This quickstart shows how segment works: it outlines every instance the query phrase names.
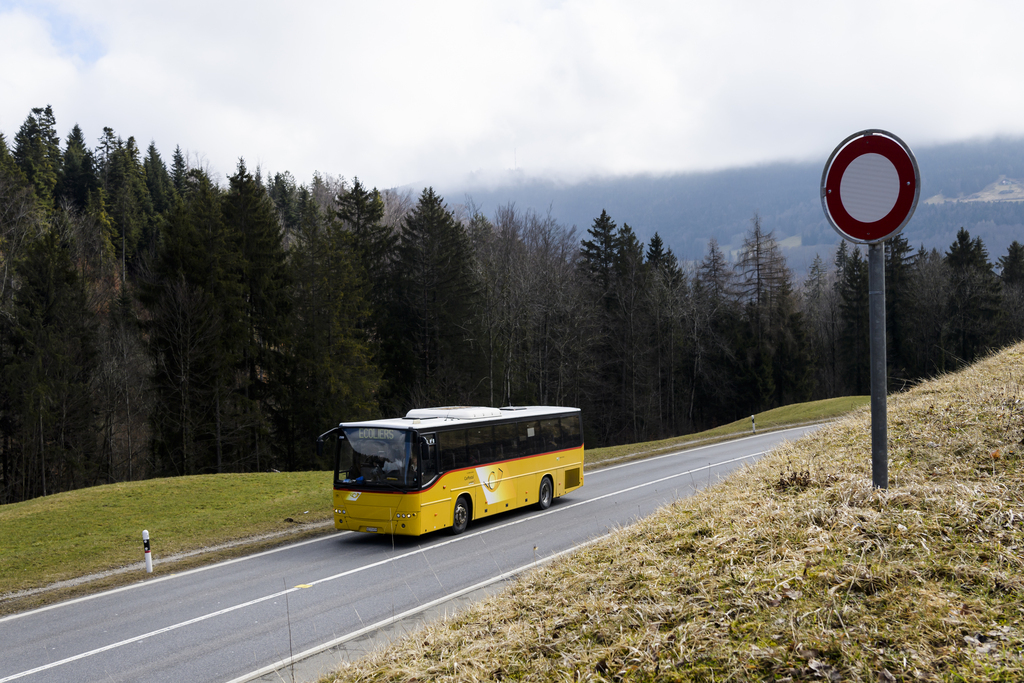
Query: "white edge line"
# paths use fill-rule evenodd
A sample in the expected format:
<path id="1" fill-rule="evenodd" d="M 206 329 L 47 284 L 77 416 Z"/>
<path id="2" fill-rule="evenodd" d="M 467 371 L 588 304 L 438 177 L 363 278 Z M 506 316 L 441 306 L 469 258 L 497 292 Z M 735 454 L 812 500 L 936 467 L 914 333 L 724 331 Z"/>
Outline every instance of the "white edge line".
<path id="1" fill-rule="evenodd" d="M 612 532 L 605 534 L 523 566 L 506 572 L 474 585 L 452 593 L 394 616 L 332 640 L 229 681 L 226 683 L 245 683 L 293 664 L 369 633 L 386 627 L 466 594 L 493 584 L 579 550 L 610 536 Z M 502 528 L 558 512 L 671 479 L 707 470 L 710 467 L 716 467 L 763 455 L 768 451 L 762 451 L 715 463 L 643 483 L 633 487 L 547 511 L 473 534 L 453 539 L 430 547 L 431 549 L 484 534 Z M 417 550 L 392 559 L 400 559 L 427 549 Z M 667 457 L 684 452 L 680 451 L 645 460 Z M 320 579 L 316 584 L 333 580 L 336 576 Z M 719 444 L 712 444 L 698 448 L 712 447 Z M 607 471 L 615 468 L 604 468 L 599 471 Z M 631 462 L 616 467 L 636 464 Z"/>
<path id="2" fill-rule="evenodd" d="M 805 425 L 805 426 L 789 428 L 760 434 L 753 434 L 726 441 L 718 442 L 690 448 L 683 448 L 679 450 L 660 455 L 634 459 L 627 462 L 616 465 L 600 468 L 591 473 L 589 476 L 595 476 L 601 473 L 624 467 L 635 465 L 642 462 L 647 462 L 702 450 L 740 442 L 756 438 L 781 434 L 790 431 L 804 430 L 818 426 L 816 425 Z"/>
<path id="3" fill-rule="evenodd" d="M 768 451 L 762 451 L 714 463 L 646 482 L 597 497 L 552 509 L 478 532 L 461 536 L 427 547 L 423 547 L 373 563 L 355 568 L 299 586 L 239 604 L 144 634 L 114 643 L 0 679 L 0 683 L 4 683 L 47 670 L 135 642 L 197 623 L 305 588 L 328 582 L 408 557 L 514 525 L 625 493 L 676 478 L 763 455 Z M 299 658 L 316 653 L 367 632 L 393 623 L 397 620 L 423 611 L 437 604 L 511 576 L 600 540 L 602 536 L 500 575 L 427 604 L 419 606 L 383 621 L 347 635 L 326 645 L 322 645 L 295 656 Z M 43 612 L 57 607 L 162 581 L 209 569 L 215 566 L 223 566 L 281 551 L 287 547 L 293 547 L 338 537 L 334 534 L 323 538 L 317 538 L 250 556 L 239 558 L 178 574 L 174 574 L 147 582 L 124 587 L 103 593 L 53 605 L 0 619 L 0 623 L 29 614 Z M 686 449 L 647 460 L 669 457 L 681 453 L 715 446 L 719 443 L 692 449 Z M 633 461 L 616 467 L 637 464 Z M 299 661 L 292 658 L 284 661 Z"/>
<path id="4" fill-rule="evenodd" d="M 289 549 L 336 538 L 341 535 L 355 533 L 350 531 L 339 531 L 338 533 L 285 545 L 265 551 L 151 579 L 141 579 L 136 583 L 101 592 L 48 605 L 28 611 L 0 617 L 0 624 L 16 619 L 126 591 L 131 590 L 225 566 L 262 557 Z M 602 473 L 644 462 L 676 456 L 680 454 L 721 446 L 722 442 L 689 448 L 685 448 L 666 454 L 631 461 L 617 465 L 600 468 L 585 476 L 597 476 Z M 797 427 L 761 434 L 755 434 L 730 440 L 726 443 L 734 443 L 759 437 L 807 428 L 808 427 Z M 689 474 L 698 470 L 694 470 L 683 474 Z M 726 464 L 730 461 L 712 465 Z M 486 530 L 473 535 L 490 531 Z"/>
<path id="5" fill-rule="evenodd" d="M 609 533 L 506 572 L 466 588 L 457 591 L 355 631 L 264 667 L 260 669 L 231 680 L 226 683 L 245 683 L 288 666 L 352 640 L 394 624 L 400 621 L 472 592 L 489 586 L 553 561 L 562 556 L 573 553 L 610 535 Z"/>
<path id="6" fill-rule="evenodd" d="M 296 587 L 229 607 L 182 622 L 139 635 L 54 662 L 16 673 L 0 679 L 0 683 L 4 683 L 54 668 L 82 659 L 140 641 L 210 619 L 214 617 L 282 596 L 300 589 Z"/>
<path id="7" fill-rule="evenodd" d="M 140 579 L 135 583 L 101 592 L 51 604 L 28 611 L 0 617 L 0 624 L 23 617 L 115 594 L 126 591 L 144 587 L 170 580 L 188 576 L 197 573 L 261 557 L 305 545 L 332 539 L 345 534 L 354 533 L 349 531 L 340 531 L 325 536 L 289 544 L 258 553 L 223 561 L 181 572 L 177 572 L 151 579 Z"/>

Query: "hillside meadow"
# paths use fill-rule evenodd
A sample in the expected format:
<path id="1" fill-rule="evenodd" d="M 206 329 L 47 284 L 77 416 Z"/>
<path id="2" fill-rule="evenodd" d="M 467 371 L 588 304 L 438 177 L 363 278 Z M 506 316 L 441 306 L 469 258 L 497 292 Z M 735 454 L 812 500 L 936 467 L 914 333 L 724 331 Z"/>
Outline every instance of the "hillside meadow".
<path id="1" fill-rule="evenodd" d="M 1024 345 L 1016 345 L 960 371 L 889 398 L 889 489 L 872 489 L 869 412 L 864 408 L 800 441 L 788 443 L 714 487 L 661 509 L 655 514 L 546 567 L 524 575 L 502 593 L 340 668 L 319 683 L 378 681 L 766 681 L 1017 681 L 1024 678 L 1024 445 Z"/>

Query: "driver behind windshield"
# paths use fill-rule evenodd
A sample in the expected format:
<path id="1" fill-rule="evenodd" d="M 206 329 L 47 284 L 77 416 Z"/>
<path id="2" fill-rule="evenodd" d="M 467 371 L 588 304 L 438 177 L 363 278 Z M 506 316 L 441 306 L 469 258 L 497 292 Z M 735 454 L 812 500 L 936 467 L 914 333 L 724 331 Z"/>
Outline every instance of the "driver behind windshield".
<path id="1" fill-rule="evenodd" d="M 386 451 L 382 454 L 384 459 L 382 469 L 386 475 L 398 475 L 402 472 L 403 466 L 403 450 L 399 444 L 393 444 L 386 447 Z"/>

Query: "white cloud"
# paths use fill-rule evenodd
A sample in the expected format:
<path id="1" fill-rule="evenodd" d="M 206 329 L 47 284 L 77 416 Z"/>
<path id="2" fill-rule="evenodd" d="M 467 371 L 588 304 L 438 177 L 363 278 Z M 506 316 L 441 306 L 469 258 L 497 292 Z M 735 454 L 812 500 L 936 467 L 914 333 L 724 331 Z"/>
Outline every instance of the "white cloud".
<path id="1" fill-rule="evenodd" d="M 1008 2 L 687 3 L 587 1 L 491 3 L 469 2 L 189 2 L 158 5 L 114 0 L 56 0 L 51 3 L 0 5 L 0 128 L 10 139 L 32 107 L 53 104 L 62 135 L 78 122 L 93 141 L 106 125 L 146 146 L 153 139 L 167 158 L 176 145 L 205 157 L 217 172 L 229 174 L 240 156 L 271 171 L 290 170 L 302 182 L 316 171 L 361 177 L 368 185 L 442 184 L 472 172 L 494 173 L 513 168 L 558 175 L 707 169 L 779 159 L 824 157 L 848 134 L 867 127 L 889 128 L 913 146 L 982 135 L 1024 134 L 1024 92 L 1017 85 L 1017 31 L 1024 23 L 1024 5 Z"/>

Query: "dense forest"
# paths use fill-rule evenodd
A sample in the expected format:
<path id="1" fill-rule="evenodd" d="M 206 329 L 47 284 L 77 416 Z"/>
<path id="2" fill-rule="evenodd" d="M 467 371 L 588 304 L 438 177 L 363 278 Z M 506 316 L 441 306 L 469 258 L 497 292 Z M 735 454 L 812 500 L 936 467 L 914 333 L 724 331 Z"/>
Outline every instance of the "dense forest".
<path id="1" fill-rule="evenodd" d="M 33 109 L 13 138 L 0 138 L 0 504 L 96 484 L 182 474 L 330 468 L 315 457 L 314 438 L 338 421 L 404 414 L 411 407 L 459 404 L 565 404 L 583 408 L 587 446 L 632 442 L 691 432 L 790 402 L 868 392 L 867 260 L 862 250 L 845 244 L 815 260 L 806 278 L 795 277 L 773 234 L 755 213 L 735 259 L 710 240 L 703 258 L 681 262 L 656 233 L 645 243 L 597 205 L 587 234 L 509 202 L 487 216 L 473 206 L 451 206 L 431 188 L 413 193 L 367 188 L 358 181 L 318 174 L 302 185 L 286 172 L 267 177 L 241 160 L 223 186 L 177 147 L 168 165 L 152 142 L 145 151 L 107 127 L 93 143 L 77 125 L 61 140 L 51 107 Z M 961 229 L 946 251 L 913 249 L 902 236 L 887 243 L 886 262 L 890 381 L 893 390 L 969 362 L 990 349 L 1024 337 L 1024 247 L 1015 241 L 994 263 L 980 239 Z"/>

